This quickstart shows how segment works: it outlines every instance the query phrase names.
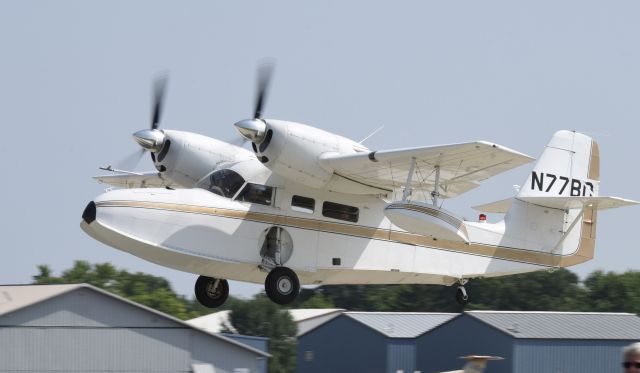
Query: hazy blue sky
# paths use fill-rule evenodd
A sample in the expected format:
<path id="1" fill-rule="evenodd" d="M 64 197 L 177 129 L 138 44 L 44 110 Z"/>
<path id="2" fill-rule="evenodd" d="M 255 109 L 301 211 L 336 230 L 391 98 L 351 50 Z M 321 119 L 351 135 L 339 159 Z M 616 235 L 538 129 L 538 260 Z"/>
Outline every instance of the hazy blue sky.
<path id="1" fill-rule="evenodd" d="M 1 236 L 0 283 L 28 283 L 38 264 L 50 264 L 57 274 L 78 259 L 110 263 L 135 271 L 144 271 L 169 278 L 179 292 L 190 296 L 196 276 L 157 266 L 94 241 L 78 228 L 84 205 L 105 188 L 92 180 L 100 165 L 114 164 L 138 148 L 130 134 L 149 125 L 151 77 L 164 68 L 172 72 L 162 127 L 196 132 L 222 139 L 236 138 L 233 123 L 252 114 L 256 63 L 266 56 L 278 62 L 264 116 L 299 121 L 359 140 L 383 124 L 386 128 L 365 143 L 371 148 L 382 149 L 487 139 L 537 157 L 555 130 L 572 128 L 592 135 L 599 141 L 602 155 L 601 194 L 640 199 L 637 146 L 640 135 L 640 7 L 639 1 L 439 1 L 92 1 L 0 1 L 0 94 Z M 607 211 L 600 215 L 596 259 L 572 269 L 583 275 L 595 269 L 620 271 L 639 268 L 640 252 L 635 234 L 640 207 Z M 514 184 L 521 184 L 531 168 L 525 166 L 494 179 L 460 199 L 447 201 L 445 207 L 471 219 L 477 214 L 466 207 L 511 196 Z M 233 282 L 230 293 L 247 296 L 262 287 Z M 153 169 L 147 156 L 140 164 L 141 171 Z"/>

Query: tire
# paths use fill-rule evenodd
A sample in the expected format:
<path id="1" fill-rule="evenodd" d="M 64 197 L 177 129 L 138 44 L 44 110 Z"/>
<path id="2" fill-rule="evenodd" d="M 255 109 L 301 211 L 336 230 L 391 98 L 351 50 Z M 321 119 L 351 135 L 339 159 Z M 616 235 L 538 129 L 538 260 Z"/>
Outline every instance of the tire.
<path id="1" fill-rule="evenodd" d="M 227 280 L 223 279 L 220 279 L 216 291 L 211 290 L 217 279 L 205 276 L 200 276 L 195 283 L 195 295 L 200 304 L 209 308 L 216 308 L 223 305 L 228 297 L 229 291 L 229 286 Z"/>
<path id="2" fill-rule="evenodd" d="M 456 292 L 456 300 L 460 305 L 464 306 L 468 304 L 469 303 L 469 299 L 468 295 L 465 290 L 464 292 L 462 287 L 458 287 L 458 288 Z"/>
<path id="3" fill-rule="evenodd" d="M 296 299 L 300 289 L 299 280 L 294 271 L 286 267 L 276 267 L 270 271 L 265 280 L 265 290 L 269 298 L 274 302 L 281 305 L 285 305 L 290 303 Z"/>

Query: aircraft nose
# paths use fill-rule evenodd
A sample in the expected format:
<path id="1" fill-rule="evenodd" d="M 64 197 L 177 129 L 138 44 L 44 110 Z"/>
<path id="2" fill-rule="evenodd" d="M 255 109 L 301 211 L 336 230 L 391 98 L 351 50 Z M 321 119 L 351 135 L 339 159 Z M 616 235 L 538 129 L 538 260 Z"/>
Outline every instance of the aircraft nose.
<path id="1" fill-rule="evenodd" d="M 90 201 L 87 205 L 84 210 L 82 215 L 82 219 L 88 224 L 91 224 L 96 218 L 96 205 L 94 201 Z"/>

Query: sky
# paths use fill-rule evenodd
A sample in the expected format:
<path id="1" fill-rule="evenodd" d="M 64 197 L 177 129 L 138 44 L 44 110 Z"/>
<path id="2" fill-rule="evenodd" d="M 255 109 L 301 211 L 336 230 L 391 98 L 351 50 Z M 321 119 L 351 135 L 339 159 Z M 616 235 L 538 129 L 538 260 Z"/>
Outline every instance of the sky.
<path id="1" fill-rule="evenodd" d="M 40 264 L 47 264 L 58 274 L 80 259 L 93 263 L 112 262 L 116 267 L 167 277 L 178 293 L 191 296 L 196 275 L 165 268 L 111 248 L 91 239 L 78 228 L 84 205 L 106 188 L 90 178 L 101 173 L 97 167 L 117 163 L 138 149 L 130 134 L 150 125 L 151 80 L 158 71 L 169 70 L 170 77 L 162 128 L 190 131 L 225 140 L 238 139 L 233 124 L 252 115 L 257 64 L 268 57 L 277 65 L 264 112 L 265 117 L 306 123 L 359 141 L 381 126 L 385 128 L 364 143 L 374 150 L 486 140 L 538 157 L 553 133 L 560 129 L 578 130 L 597 138 L 601 153 L 601 194 L 640 200 L 637 145 L 640 134 L 640 1 L 425 1 L 99 1 L 54 1 L 0 0 L 0 99 L 1 235 L 0 284 L 29 283 Z M 583 277 L 597 269 L 612 271 L 638 270 L 640 255 L 634 234 L 640 206 L 602 212 L 599 218 L 595 260 L 570 268 Z M 444 207 L 472 220 L 478 214 L 468 207 L 513 196 L 513 185 L 522 184 L 532 165 L 527 165 L 486 181 L 482 186 L 458 198 L 446 201 Z M 263 286 L 231 282 L 231 295 L 249 297 Z M 154 170 L 147 156 L 139 164 L 138 171 Z"/>

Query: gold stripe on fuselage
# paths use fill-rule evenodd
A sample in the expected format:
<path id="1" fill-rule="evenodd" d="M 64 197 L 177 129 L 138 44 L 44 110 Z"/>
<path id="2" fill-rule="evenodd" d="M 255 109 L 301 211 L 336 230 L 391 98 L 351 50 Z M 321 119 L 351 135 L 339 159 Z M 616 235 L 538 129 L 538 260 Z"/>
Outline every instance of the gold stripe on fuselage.
<path id="1" fill-rule="evenodd" d="M 252 221 L 262 223 L 304 229 L 371 239 L 388 241 L 434 249 L 444 250 L 468 254 L 552 267 L 562 267 L 569 266 L 589 260 L 593 256 L 594 238 L 590 236 L 591 227 L 595 227 L 595 213 L 584 213 L 580 243 L 578 248 L 573 254 L 563 255 L 500 246 L 496 246 L 474 243 L 465 243 L 439 239 L 428 236 L 413 234 L 409 232 L 339 223 L 320 220 L 262 213 L 258 212 L 180 204 L 137 201 L 109 201 L 96 203 L 97 207 L 127 207 L 151 209 L 200 214 Z"/>

